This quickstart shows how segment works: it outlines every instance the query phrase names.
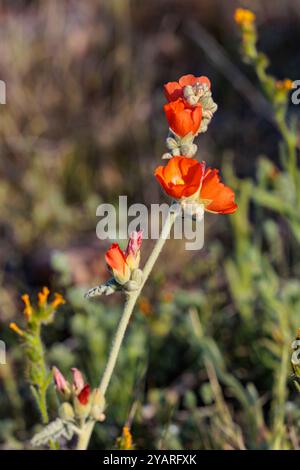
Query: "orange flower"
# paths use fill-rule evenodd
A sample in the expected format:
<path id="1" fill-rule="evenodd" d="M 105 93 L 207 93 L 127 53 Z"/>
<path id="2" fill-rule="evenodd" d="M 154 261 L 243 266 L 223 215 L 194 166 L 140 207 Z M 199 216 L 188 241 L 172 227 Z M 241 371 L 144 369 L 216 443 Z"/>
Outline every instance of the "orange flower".
<path id="1" fill-rule="evenodd" d="M 210 212 L 226 214 L 234 213 L 238 207 L 234 200 L 235 195 L 233 190 L 225 185 L 220 181 L 219 172 L 217 169 L 207 168 L 203 179 L 202 184 L 200 191 L 200 202 L 204 204 L 205 210 Z"/>
<path id="2" fill-rule="evenodd" d="M 107 252 L 105 256 L 106 262 L 111 269 L 113 273 L 116 280 L 121 284 L 125 284 L 129 280 L 130 276 L 130 271 L 129 267 L 126 262 L 126 257 L 125 255 L 117 243 L 113 243 Z"/>
<path id="3" fill-rule="evenodd" d="M 167 194 L 176 199 L 180 199 L 189 197 L 196 193 L 200 187 L 204 172 L 204 166 L 196 160 L 182 156 L 178 156 L 171 159 L 166 166 L 159 166 L 154 173 L 157 179 Z"/>
<path id="4" fill-rule="evenodd" d="M 200 203 L 204 205 L 204 209 L 209 212 L 228 214 L 236 211 L 237 206 L 234 200 L 235 195 L 233 190 L 223 184 L 220 180 L 218 169 L 207 168 L 205 171 L 205 162 L 200 163 L 196 160 L 180 156 L 171 159 L 165 167 L 161 166 L 155 170 L 155 176 L 167 194 L 176 199 L 183 199 L 192 196 Z"/>
<path id="5" fill-rule="evenodd" d="M 202 107 L 198 105 L 194 107 L 189 107 L 181 97 L 178 100 L 168 103 L 164 106 L 164 110 L 170 127 L 175 134 L 181 137 L 183 137 L 190 133 L 197 134 L 199 130 L 201 122 L 202 116 Z"/>
<path id="6" fill-rule="evenodd" d="M 247 27 L 251 26 L 254 22 L 256 18 L 256 15 L 251 11 L 247 9 L 240 8 L 236 8 L 234 16 L 235 22 L 239 25 L 243 27 Z"/>
<path id="7" fill-rule="evenodd" d="M 175 101 L 179 98 L 183 97 L 183 90 L 185 86 L 193 86 L 197 84 L 197 83 L 202 84 L 206 84 L 210 89 L 211 84 L 209 79 L 205 76 L 196 77 L 192 74 L 188 74 L 181 77 L 178 82 L 169 82 L 166 84 L 164 86 L 165 95 L 168 101 Z"/>

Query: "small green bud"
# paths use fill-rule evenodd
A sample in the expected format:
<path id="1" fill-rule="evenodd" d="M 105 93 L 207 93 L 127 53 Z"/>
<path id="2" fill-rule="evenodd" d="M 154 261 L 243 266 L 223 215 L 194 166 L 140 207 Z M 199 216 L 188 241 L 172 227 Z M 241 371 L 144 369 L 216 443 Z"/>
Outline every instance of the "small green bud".
<path id="1" fill-rule="evenodd" d="M 126 291 L 131 292 L 135 291 L 139 288 L 139 284 L 135 281 L 133 280 L 128 281 L 124 286 L 123 286 Z"/>
<path id="2" fill-rule="evenodd" d="M 77 418 L 80 420 L 84 420 L 89 416 L 91 409 L 91 402 L 90 402 L 86 404 L 81 404 L 77 396 L 74 399 L 74 409 L 76 418 Z"/>
<path id="3" fill-rule="evenodd" d="M 131 276 L 131 280 L 136 282 L 140 286 L 143 280 L 143 271 L 140 269 L 136 269 L 132 271 Z"/>
<path id="4" fill-rule="evenodd" d="M 104 421 L 105 417 L 104 413 L 103 413 L 105 406 L 105 399 L 100 389 L 95 389 L 93 393 L 92 402 L 91 412 L 90 413 L 91 417 L 97 421 Z"/>
<path id="5" fill-rule="evenodd" d="M 59 417 L 63 420 L 72 420 L 74 417 L 75 416 L 73 408 L 71 404 L 67 402 L 65 402 L 61 404 L 58 411 Z"/>

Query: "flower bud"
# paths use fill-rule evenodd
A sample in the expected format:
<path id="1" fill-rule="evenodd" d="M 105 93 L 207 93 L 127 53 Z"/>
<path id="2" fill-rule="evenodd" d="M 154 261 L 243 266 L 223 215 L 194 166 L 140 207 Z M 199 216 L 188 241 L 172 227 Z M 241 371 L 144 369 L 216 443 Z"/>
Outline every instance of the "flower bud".
<path id="1" fill-rule="evenodd" d="M 130 276 L 130 269 L 126 261 L 126 256 L 120 248 L 118 244 L 114 243 L 106 253 L 105 258 L 108 265 L 112 271 L 115 279 L 120 285 L 124 284 L 129 280 Z"/>
<path id="2" fill-rule="evenodd" d="M 105 407 L 105 399 L 101 391 L 98 388 L 93 391 L 92 404 L 90 414 L 95 420 L 99 421 L 103 421 L 105 418 L 105 416 L 103 412 Z"/>
<path id="3" fill-rule="evenodd" d="M 71 387 L 69 383 L 64 377 L 57 367 L 53 367 L 52 371 L 56 387 L 56 388 L 65 398 L 69 398 L 71 394 Z"/>
<path id="4" fill-rule="evenodd" d="M 72 420 L 74 417 L 75 416 L 73 408 L 71 404 L 67 402 L 65 402 L 61 404 L 58 411 L 59 417 L 63 420 Z"/>
<path id="5" fill-rule="evenodd" d="M 125 284 L 124 285 L 124 289 L 129 292 L 132 292 L 138 290 L 139 286 L 139 284 L 135 281 L 131 280 L 129 281 Z"/>
<path id="6" fill-rule="evenodd" d="M 91 408 L 90 391 L 90 387 L 87 383 L 76 397 L 75 395 L 74 402 L 74 408 L 76 416 L 80 419 L 84 419 L 89 415 Z"/>
<path id="7" fill-rule="evenodd" d="M 131 276 L 131 280 L 134 281 L 140 286 L 143 280 L 143 271 L 140 269 L 136 269 L 132 271 Z"/>
<path id="8" fill-rule="evenodd" d="M 142 242 L 142 231 L 135 231 L 133 232 L 132 232 L 129 239 L 127 248 L 125 253 L 126 261 L 127 265 L 129 266 L 131 270 L 137 269 L 139 265 L 140 259 L 140 249 Z"/>
<path id="9" fill-rule="evenodd" d="M 80 371 L 76 368 L 71 368 L 71 370 L 73 374 L 73 387 L 75 392 L 79 392 L 83 389 L 85 384 L 84 381 L 83 377 Z"/>

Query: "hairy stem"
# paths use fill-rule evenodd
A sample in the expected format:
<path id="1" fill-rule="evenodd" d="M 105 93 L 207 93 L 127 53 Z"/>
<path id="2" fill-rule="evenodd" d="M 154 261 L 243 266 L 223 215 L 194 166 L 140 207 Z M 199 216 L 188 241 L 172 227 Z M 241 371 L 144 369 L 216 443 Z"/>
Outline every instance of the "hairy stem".
<path id="1" fill-rule="evenodd" d="M 168 214 L 161 233 L 160 237 L 157 241 L 147 261 L 143 270 L 143 280 L 139 289 L 131 293 L 128 293 L 124 308 L 112 345 L 110 353 L 99 387 L 104 397 L 108 387 L 114 370 L 126 330 L 134 308 L 137 300 L 143 288 L 162 249 L 169 234 L 177 215 L 176 210 L 171 210 Z M 89 442 L 95 423 L 94 421 L 89 421 L 83 428 L 78 440 L 77 446 L 77 450 L 86 450 L 88 446 Z"/>

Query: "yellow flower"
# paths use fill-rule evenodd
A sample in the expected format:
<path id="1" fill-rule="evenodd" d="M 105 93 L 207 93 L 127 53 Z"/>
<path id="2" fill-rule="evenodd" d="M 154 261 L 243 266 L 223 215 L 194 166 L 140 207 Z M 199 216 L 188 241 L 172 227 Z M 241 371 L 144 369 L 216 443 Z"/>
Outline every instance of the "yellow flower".
<path id="1" fill-rule="evenodd" d="M 235 11 L 234 17 L 235 21 L 238 25 L 246 27 L 252 25 L 256 19 L 256 15 L 251 11 L 247 9 L 239 8 L 238 7 Z"/>
<path id="2" fill-rule="evenodd" d="M 130 431 L 128 426 L 124 426 L 123 431 L 123 440 L 124 450 L 128 450 L 132 449 L 133 443 L 132 439 L 132 435 Z"/>
<path id="3" fill-rule="evenodd" d="M 282 81 L 278 80 L 276 83 L 276 85 L 277 89 L 289 91 L 290 90 L 293 88 L 293 81 L 289 79 L 285 79 Z"/>
<path id="4" fill-rule="evenodd" d="M 54 295 L 55 297 L 53 301 L 51 303 L 51 307 L 54 309 L 56 309 L 59 305 L 67 303 L 63 297 L 60 293 L 55 293 Z"/>
<path id="5" fill-rule="evenodd" d="M 39 307 L 43 307 L 47 301 L 48 297 L 50 293 L 48 287 L 43 287 L 42 291 L 38 293 L 38 301 Z"/>
<path id="6" fill-rule="evenodd" d="M 27 294 L 25 294 L 21 297 L 25 305 L 24 312 L 25 315 L 28 321 L 32 314 L 32 307 L 30 301 L 29 295 Z"/>
<path id="7" fill-rule="evenodd" d="M 10 323 L 9 328 L 20 336 L 24 336 L 24 334 L 25 334 L 23 330 L 21 330 L 15 322 L 11 322 L 13 323 Z"/>

